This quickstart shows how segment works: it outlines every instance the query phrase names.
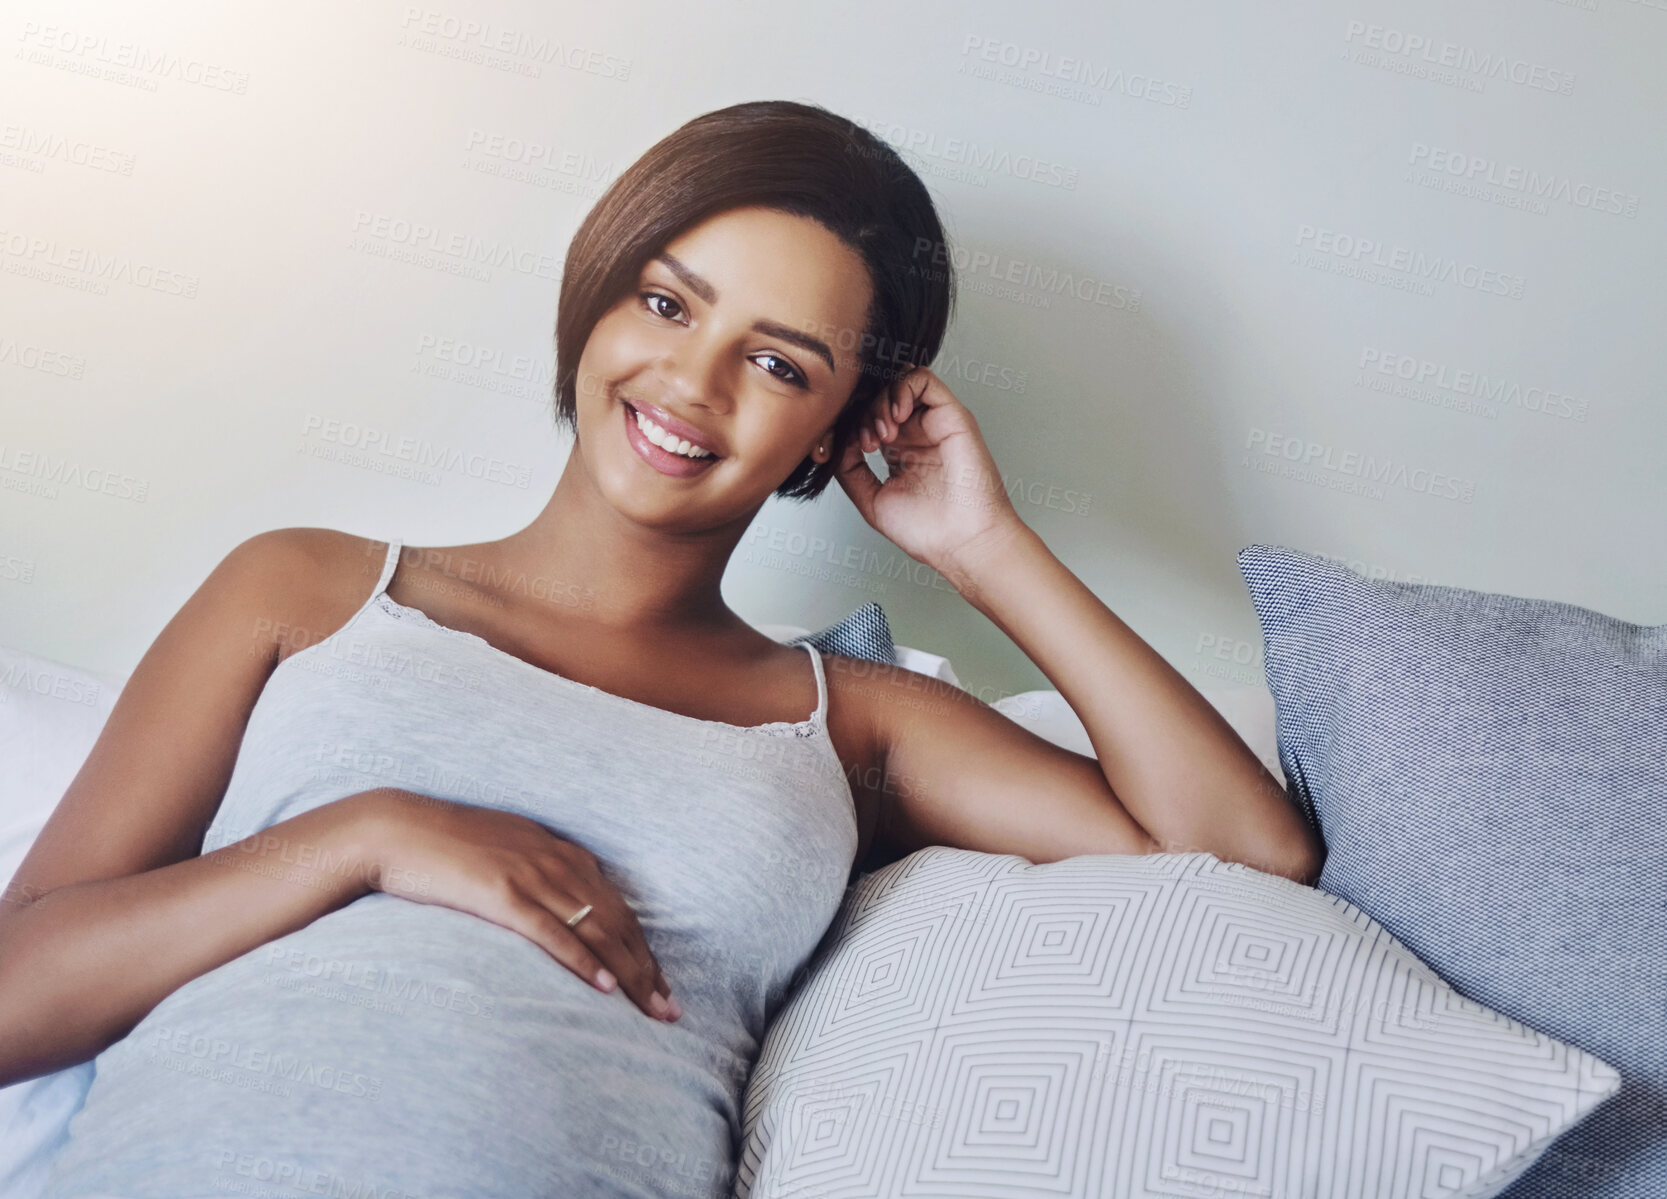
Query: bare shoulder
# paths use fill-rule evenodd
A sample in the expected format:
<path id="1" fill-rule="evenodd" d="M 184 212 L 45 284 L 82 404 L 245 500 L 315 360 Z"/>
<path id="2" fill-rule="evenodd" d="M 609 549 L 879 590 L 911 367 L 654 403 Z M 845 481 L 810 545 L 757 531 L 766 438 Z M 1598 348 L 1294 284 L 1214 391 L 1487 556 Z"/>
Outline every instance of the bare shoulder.
<path id="1" fill-rule="evenodd" d="M 229 549 L 164 627 L 126 679 L 96 741 L 19 866 L 6 898 L 37 899 L 64 885 L 142 873 L 197 855 L 228 785 L 249 717 L 284 649 L 311 627 L 326 635 L 349 617 L 375 584 L 361 564 L 379 544 L 325 529 L 281 529 L 254 535 Z M 17 905 L 0 907 L 0 924 L 10 919 Z M 374 558 L 378 571 L 386 550 L 383 545 Z"/>
<path id="2" fill-rule="evenodd" d="M 997 713 L 981 700 L 958 686 L 905 667 L 835 654 L 826 654 L 830 694 L 840 696 L 849 708 L 860 712 L 881 747 L 885 744 L 884 733 L 911 719 L 928 721 L 954 711 L 983 709 L 998 717 Z"/>
<path id="3" fill-rule="evenodd" d="M 286 527 L 259 533 L 240 543 L 227 558 L 239 560 L 238 574 L 260 591 L 263 631 L 271 636 L 275 664 L 297 650 L 324 639 L 341 628 L 367 599 L 383 568 L 388 542 L 321 527 Z"/>
<path id="4" fill-rule="evenodd" d="M 385 558 L 388 542 L 321 527 L 286 527 L 255 534 L 240 544 L 234 552 L 249 554 L 269 566 L 281 569 L 300 569 L 310 583 L 333 583 L 350 588 L 357 579 L 366 578 L 373 582 L 379 575 Z"/>
<path id="5" fill-rule="evenodd" d="M 273 529 L 251 537 L 237 549 L 253 556 L 253 569 L 272 581 L 272 617 L 286 617 L 291 629 L 276 631 L 281 660 L 290 652 L 334 634 L 362 606 L 380 577 L 389 545 L 384 541 L 329 529 L 294 527 L 287 529 Z"/>
<path id="6" fill-rule="evenodd" d="M 888 758 L 893 744 L 904 734 L 905 726 L 923 726 L 930 737 L 936 718 L 942 722 L 944 712 L 986 706 L 972 695 L 955 686 L 908 668 L 834 653 L 823 654 L 829 694 L 829 731 L 840 751 L 859 811 L 860 843 L 858 857 L 862 870 L 875 869 L 904 855 L 906 836 L 898 824 L 896 772 L 888 772 Z M 938 734 L 951 741 L 958 735 L 950 722 L 935 724 Z"/>
<path id="7" fill-rule="evenodd" d="M 995 731 L 998 735 L 1013 727 L 1010 719 L 962 687 L 900 665 L 828 654 L 830 698 L 836 697 L 860 724 L 865 754 L 883 770 L 896 747 L 905 741 L 932 740 L 948 752 Z"/>

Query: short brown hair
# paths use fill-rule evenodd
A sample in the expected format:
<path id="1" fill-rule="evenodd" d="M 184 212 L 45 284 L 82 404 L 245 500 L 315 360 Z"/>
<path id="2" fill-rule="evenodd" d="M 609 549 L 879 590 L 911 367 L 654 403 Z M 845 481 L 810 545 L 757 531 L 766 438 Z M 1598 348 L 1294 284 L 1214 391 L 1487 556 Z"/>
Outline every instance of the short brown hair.
<path id="1" fill-rule="evenodd" d="M 848 440 L 856 435 L 872 399 L 894 378 L 915 366 L 929 365 L 941 347 L 954 303 L 953 272 L 942 226 L 924 183 L 889 145 L 861 126 L 816 104 L 777 100 L 740 103 L 696 117 L 656 143 L 613 182 L 592 208 L 568 245 L 558 302 L 554 416 L 577 435 L 576 378 L 581 352 L 598 320 L 638 281 L 643 265 L 685 230 L 734 207 L 757 206 L 815 219 L 862 257 L 874 288 L 860 344 L 861 374 L 834 426 L 833 453 L 826 464 L 807 457 L 774 493 L 785 498 L 812 500 L 828 485 Z"/>

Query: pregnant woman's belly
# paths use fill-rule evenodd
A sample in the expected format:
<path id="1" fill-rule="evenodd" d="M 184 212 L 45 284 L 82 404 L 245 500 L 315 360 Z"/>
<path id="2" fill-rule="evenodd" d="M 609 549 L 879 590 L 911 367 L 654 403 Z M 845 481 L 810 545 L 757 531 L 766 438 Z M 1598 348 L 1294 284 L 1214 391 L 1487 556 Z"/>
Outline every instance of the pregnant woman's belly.
<path id="1" fill-rule="evenodd" d="M 518 933 L 451 909 L 373 893 L 187 983 L 96 1059 L 96 1076 L 45 1193 L 46 1199 L 98 1196 L 354 1195 L 366 1199 L 466 1197 L 725 1196 L 730 1192 L 741 1089 L 750 1060 L 707 1032 L 718 1014 L 682 992 L 686 1015 L 670 1024 L 649 1018 L 620 990 L 601 993 Z M 679 977 L 673 962 L 660 958 L 669 980 Z"/>

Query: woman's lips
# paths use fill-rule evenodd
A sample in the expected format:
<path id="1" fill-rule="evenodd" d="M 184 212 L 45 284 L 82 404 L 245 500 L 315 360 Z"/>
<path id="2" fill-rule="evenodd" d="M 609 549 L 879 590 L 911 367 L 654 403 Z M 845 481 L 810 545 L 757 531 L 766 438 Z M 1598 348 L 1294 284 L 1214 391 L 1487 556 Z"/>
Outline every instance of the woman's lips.
<path id="1" fill-rule="evenodd" d="M 662 474 L 678 477 L 689 477 L 703 472 L 719 459 L 715 455 L 703 458 L 690 458 L 667 451 L 649 441 L 638 426 L 635 411 L 628 403 L 621 401 L 622 410 L 627 440 L 641 457 Z"/>

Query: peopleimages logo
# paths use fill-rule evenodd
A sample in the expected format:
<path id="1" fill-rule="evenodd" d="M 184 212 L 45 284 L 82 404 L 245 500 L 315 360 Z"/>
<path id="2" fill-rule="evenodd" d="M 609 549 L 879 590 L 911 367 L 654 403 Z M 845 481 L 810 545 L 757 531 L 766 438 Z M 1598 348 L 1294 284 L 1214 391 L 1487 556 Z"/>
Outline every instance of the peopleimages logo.
<path id="1" fill-rule="evenodd" d="M 201 278 L 194 274 L 169 268 L 153 262 L 138 261 L 123 254 L 108 254 L 93 248 L 17 230 L 0 229 L 0 264 L 7 272 L 50 281 L 86 284 L 85 290 L 102 289 L 96 294 L 106 294 L 111 282 L 126 283 L 144 290 L 193 299 L 197 296 Z M 70 275 L 82 275 L 83 279 L 73 280 Z"/>
<path id="2" fill-rule="evenodd" d="M 627 82 L 632 66 L 632 59 L 550 36 L 414 6 L 406 6 L 400 21 L 402 36 L 412 48 L 435 51 L 438 47 L 421 39 L 427 38 L 450 44 L 463 53 L 450 54 L 495 67 L 504 59 L 523 59 L 523 69 L 552 65 Z"/>
<path id="3" fill-rule="evenodd" d="M 131 153 L 113 149 L 97 143 L 15 124 L 0 125 L 0 149 L 28 157 L 55 160 L 92 169 L 126 176 L 133 173 L 135 158 Z"/>
<path id="4" fill-rule="evenodd" d="M 0 364 L 46 374 L 78 379 L 83 377 L 87 360 L 82 356 L 33 344 L 0 337 Z"/>
<path id="5" fill-rule="evenodd" d="M 388 430 L 316 414 L 305 414 L 301 421 L 302 451 L 308 452 L 315 442 L 323 446 L 358 451 L 367 463 L 352 459 L 353 464 L 371 464 L 377 459 L 387 459 L 410 465 L 413 469 L 450 471 L 482 481 L 500 483 L 526 489 L 530 484 L 530 466 Z M 325 458 L 336 456 L 326 452 L 313 455 Z"/>
<path id="6" fill-rule="evenodd" d="M 427 332 L 418 335 L 416 356 L 411 363 L 411 371 L 435 379 L 467 386 L 542 405 L 547 403 L 554 380 L 554 365 L 548 359 L 527 354 L 516 354 L 500 348 Z"/>
<path id="7" fill-rule="evenodd" d="M 963 287 L 976 287 L 986 275 L 993 281 L 1045 293 L 1044 300 L 1054 295 L 1071 297 L 1086 303 L 1132 311 L 1138 310 L 1141 303 L 1141 291 L 1092 277 L 964 244 L 952 245 L 919 236 L 915 243 L 912 269 L 918 272 L 954 268 Z"/>
<path id="8" fill-rule="evenodd" d="M 110 68 L 130 68 L 149 86 L 145 90 L 155 90 L 154 78 L 170 79 L 243 96 L 248 90 L 250 77 L 247 73 L 129 41 L 113 40 L 106 34 L 25 20 L 20 38 L 25 50 L 53 52 L 84 60 L 89 66 L 101 64 Z"/>
<path id="9" fill-rule="evenodd" d="M 935 132 L 882 119 L 858 117 L 859 123 L 900 152 L 966 169 L 966 181 L 983 184 L 984 180 L 967 172 L 1006 176 L 1023 181 L 1070 190 L 1076 189 L 1081 168 L 1062 164 L 1042 154 L 1013 151 L 960 136 L 940 136 Z"/>
<path id="10" fill-rule="evenodd" d="M 1573 180 L 1569 176 L 1547 173 L 1444 147 L 1414 142 L 1407 160 L 1412 167 L 1473 186 L 1488 186 L 1538 201 L 1559 201 L 1575 207 L 1632 218 L 1637 216 L 1640 199 L 1638 195 Z"/>
<path id="11" fill-rule="evenodd" d="M 1452 282 L 1468 289 L 1515 298 L 1522 298 L 1526 279 L 1470 263 L 1401 246 L 1388 246 L 1374 239 L 1303 224 L 1299 226 L 1296 243 L 1299 248 L 1356 264 L 1364 262 L 1374 267 L 1402 272 L 1428 282 Z"/>
<path id="12" fill-rule="evenodd" d="M 376 247 L 388 257 L 396 256 L 385 251 L 391 246 L 405 252 L 413 263 L 464 273 L 483 281 L 489 277 L 482 268 L 507 268 L 522 274 L 559 282 L 562 260 L 553 253 L 527 248 L 495 238 L 487 239 L 459 230 L 449 230 L 380 213 L 356 210 L 352 228 L 356 241 L 350 248 L 369 249 Z"/>
<path id="13" fill-rule="evenodd" d="M 60 495 L 60 488 L 77 489 L 136 502 L 146 502 L 150 481 L 66 457 L 56 457 L 49 452 L 0 442 L 0 488 L 55 499 Z"/>
<path id="14" fill-rule="evenodd" d="M 1364 346 L 1358 362 L 1362 383 L 1373 390 L 1384 390 L 1391 380 L 1407 384 L 1403 390 L 1411 399 L 1477 411 L 1492 420 L 1501 409 L 1514 407 L 1533 413 L 1585 423 L 1589 405 L 1587 399 L 1532 385 L 1526 387 L 1514 379 L 1477 370 L 1458 368 L 1390 350 Z M 1373 374 L 1389 378 L 1372 379 Z"/>
<path id="15" fill-rule="evenodd" d="M 1247 451 L 1294 464 L 1300 469 L 1322 470 L 1372 483 L 1385 484 L 1423 494 L 1471 503 L 1475 497 L 1477 483 L 1427 469 L 1353 450 L 1340 450 L 1330 445 L 1252 427 L 1246 442 Z"/>
<path id="16" fill-rule="evenodd" d="M 962 41 L 963 68 L 973 56 L 982 63 L 1006 68 L 1019 73 L 1029 73 L 1081 87 L 1098 102 L 1098 93 L 1113 92 L 1134 98 L 1181 108 L 1190 107 L 1192 87 L 1074 55 L 1056 55 L 1050 50 L 998 38 L 967 34 Z"/>
<path id="17" fill-rule="evenodd" d="M 614 168 L 611 160 L 599 163 L 590 153 L 562 148 L 533 138 L 522 138 L 470 128 L 465 140 L 465 149 L 526 166 L 578 176 L 594 183 L 613 176 Z"/>
<path id="18" fill-rule="evenodd" d="M 1356 20 L 1348 22 L 1345 41 L 1381 53 L 1431 66 L 1451 69 L 1564 95 L 1571 95 L 1575 78 L 1572 73 L 1509 55 L 1483 51 L 1470 46 Z"/>

